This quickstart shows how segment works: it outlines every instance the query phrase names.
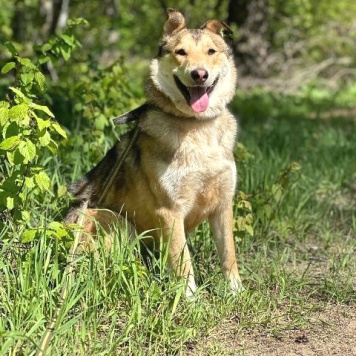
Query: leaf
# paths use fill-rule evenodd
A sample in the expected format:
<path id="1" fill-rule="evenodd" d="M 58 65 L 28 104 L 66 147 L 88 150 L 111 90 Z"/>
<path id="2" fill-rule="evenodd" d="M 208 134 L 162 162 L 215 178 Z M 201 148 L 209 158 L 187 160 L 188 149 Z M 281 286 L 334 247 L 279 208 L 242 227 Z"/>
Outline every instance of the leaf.
<path id="1" fill-rule="evenodd" d="M 38 126 L 38 129 L 41 131 L 51 126 L 51 121 L 49 120 L 45 120 L 41 118 L 37 117 L 35 118 Z"/>
<path id="2" fill-rule="evenodd" d="M 299 170 L 301 169 L 301 165 L 297 162 L 292 162 L 291 166 L 290 164 L 290 169 L 293 171 Z"/>
<path id="3" fill-rule="evenodd" d="M 24 209 L 21 213 L 21 216 L 24 221 L 29 222 L 31 221 L 31 217 L 29 212 L 25 210 Z"/>
<path id="4" fill-rule="evenodd" d="M 238 200 L 237 204 L 238 208 L 243 209 L 245 209 L 249 211 L 252 211 L 252 207 L 250 202 L 246 200 Z"/>
<path id="5" fill-rule="evenodd" d="M 42 51 L 46 52 L 52 49 L 52 44 L 49 43 L 45 43 L 41 48 Z"/>
<path id="6" fill-rule="evenodd" d="M 248 201 L 244 201 L 245 207 L 247 210 L 252 211 L 252 207 L 250 202 Z"/>
<path id="7" fill-rule="evenodd" d="M 38 229 L 29 229 L 24 231 L 21 237 L 21 242 L 26 243 L 34 241 L 35 238 L 38 233 Z"/>
<path id="8" fill-rule="evenodd" d="M 57 191 L 57 197 L 60 198 L 64 196 L 67 192 L 67 188 L 66 185 L 59 185 Z"/>
<path id="9" fill-rule="evenodd" d="M 252 226 L 247 224 L 245 226 L 245 230 L 250 236 L 254 236 L 254 231 Z"/>
<path id="10" fill-rule="evenodd" d="M 41 56 L 43 57 L 39 57 L 38 62 L 39 60 L 39 64 L 43 64 L 49 61 L 50 59 L 50 57 L 48 56 Z"/>
<path id="11" fill-rule="evenodd" d="M 48 224 L 48 229 L 54 231 L 57 238 L 61 238 L 67 236 L 68 234 L 68 233 L 63 224 L 59 222 L 53 221 Z"/>
<path id="12" fill-rule="evenodd" d="M 17 56 L 18 54 L 18 53 L 13 43 L 8 41 L 6 42 L 5 43 L 6 48 L 10 51 L 10 52 L 13 56 Z"/>
<path id="13" fill-rule="evenodd" d="M 10 103 L 6 101 L 0 101 L 0 108 L 9 108 L 10 107 Z"/>
<path id="14" fill-rule="evenodd" d="M 25 177 L 25 186 L 29 189 L 31 189 L 35 187 L 34 177 Z"/>
<path id="15" fill-rule="evenodd" d="M 278 184 L 273 184 L 272 187 L 272 195 L 275 201 L 278 203 L 281 199 L 283 192 L 282 187 Z"/>
<path id="16" fill-rule="evenodd" d="M 72 47 L 75 46 L 75 40 L 72 34 L 71 36 L 64 34 L 59 37 L 62 39 L 63 39 L 63 41 L 67 44 Z"/>
<path id="17" fill-rule="evenodd" d="M 34 74 L 31 72 L 27 73 L 22 73 L 20 76 L 21 81 L 24 86 L 28 86 L 27 85 L 33 82 L 34 78 Z"/>
<path id="18" fill-rule="evenodd" d="M 9 115 L 9 109 L 5 107 L 0 107 L 0 125 L 6 125 L 4 124 L 8 121 Z"/>
<path id="19" fill-rule="evenodd" d="M 81 25 L 88 25 L 88 21 L 82 18 L 75 18 L 71 19 L 68 19 L 67 21 L 67 25 L 70 29 L 71 28 Z"/>
<path id="20" fill-rule="evenodd" d="M 36 66 L 32 63 L 30 59 L 27 58 L 17 57 L 17 61 L 18 60 L 20 64 L 26 68 L 34 70 L 38 70 Z"/>
<path id="21" fill-rule="evenodd" d="M 9 72 L 11 70 L 16 67 L 16 63 L 14 62 L 9 62 L 3 66 L 1 70 L 2 73 L 5 74 Z"/>
<path id="22" fill-rule="evenodd" d="M 15 156 L 13 152 L 7 151 L 6 153 L 6 157 L 12 167 L 15 163 L 15 159 L 14 155 Z"/>
<path id="23" fill-rule="evenodd" d="M 50 180 L 47 174 L 43 171 L 42 171 L 35 175 L 35 180 L 37 184 L 39 189 L 43 192 L 49 189 L 51 181 Z"/>
<path id="24" fill-rule="evenodd" d="M 60 47 L 60 51 L 65 61 L 69 60 L 71 53 L 71 48 L 67 45 L 66 44 Z"/>
<path id="25" fill-rule="evenodd" d="M 34 75 L 35 80 L 40 90 L 40 91 L 44 91 L 46 87 L 45 84 L 45 77 L 41 72 L 37 71 L 36 72 Z M 54 116 L 53 113 L 52 115 Z"/>
<path id="26" fill-rule="evenodd" d="M 49 149 L 50 152 L 54 154 L 57 154 L 58 150 L 58 146 L 56 142 L 52 139 L 51 139 L 49 144 L 48 144 L 46 148 Z"/>
<path id="27" fill-rule="evenodd" d="M 21 141 L 19 145 L 19 151 L 24 158 L 24 163 L 27 163 L 32 161 L 36 156 L 36 147 L 30 140 L 26 139 L 25 141 Z"/>
<path id="28" fill-rule="evenodd" d="M 25 102 L 27 98 L 26 97 L 19 89 L 13 87 L 9 87 L 9 89 L 13 91 L 17 96 L 21 98 L 22 98 Z"/>
<path id="29" fill-rule="evenodd" d="M 49 116 L 52 118 L 54 118 L 54 114 L 51 112 L 47 106 L 39 105 L 34 103 L 30 103 L 29 106 L 35 110 L 38 110 L 44 112 Z"/>
<path id="30" fill-rule="evenodd" d="M 251 225 L 252 225 L 253 221 L 253 217 L 252 214 L 246 214 L 245 218 L 246 220 L 246 224 Z"/>
<path id="31" fill-rule="evenodd" d="M 243 217 L 239 216 L 238 218 L 237 216 L 236 222 L 236 226 L 238 231 L 243 231 L 244 229 L 245 223 L 245 219 Z"/>
<path id="32" fill-rule="evenodd" d="M 257 212 L 261 214 L 260 217 L 264 217 L 269 220 L 272 216 L 273 212 L 272 206 L 268 204 L 264 204 Z"/>
<path id="33" fill-rule="evenodd" d="M 58 123 L 59 122 L 54 121 L 53 123 L 52 121 L 52 128 L 59 134 L 64 138 L 67 138 L 67 134 L 66 133 L 63 129 Z"/>
<path id="34" fill-rule="evenodd" d="M 16 123 L 12 122 L 9 121 L 11 120 L 7 120 L 5 123 L 0 126 L 1 131 L 0 132 L 0 143 L 1 143 L 3 139 L 13 136 L 17 136 L 18 135 L 18 131 L 13 133 L 10 131 L 8 131 L 9 127 L 13 128 L 13 124 L 18 127 L 18 126 Z"/>
<path id="35" fill-rule="evenodd" d="M 28 114 L 29 107 L 26 103 L 22 103 L 12 107 L 9 111 L 9 117 L 13 120 L 17 120 L 25 118 Z"/>
<path id="36" fill-rule="evenodd" d="M 6 200 L 6 207 L 8 210 L 12 210 L 14 207 L 14 198 L 12 197 L 7 197 Z"/>
<path id="37" fill-rule="evenodd" d="M 48 146 L 51 140 L 51 137 L 48 131 L 44 130 L 44 134 L 43 135 L 39 137 L 39 141 L 41 146 L 44 147 Z"/>
<path id="38" fill-rule="evenodd" d="M 3 150 L 8 151 L 14 149 L 21 141 L 19 137 L 20 136 L 12 136 L 4 140 L 0 143 L 0 149 Z"/>
<path id="39" fill-rule="evenodd" d="M 99 116 L 95 118 L 94 123 L 95 128 L 98 130 L 102 131 L 106 128 L 104 127 L 107 126 L 108 122 L 107 118 L 102 114 L 99 115 Z"/>

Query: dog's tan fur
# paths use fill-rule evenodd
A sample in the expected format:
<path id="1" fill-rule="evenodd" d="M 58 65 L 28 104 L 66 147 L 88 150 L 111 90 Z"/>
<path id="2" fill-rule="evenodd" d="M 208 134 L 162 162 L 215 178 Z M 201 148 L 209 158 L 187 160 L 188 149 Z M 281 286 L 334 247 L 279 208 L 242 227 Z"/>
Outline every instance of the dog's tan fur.
<path id="1" fill-rule="evenodd" d="M 186 241 L 186 235 L 205 219 L 209 219 L 219 255 L 224 276 L 229 280 L 233 292 L 242 289 L 237 267 L 232 229 L 233 222 L 232 201 L 236 184 L 236 170 L 233 154 L 237 129 L 236 120 L 226 107 L 234 95 L 236 82 L 236 71 L 231 49 L 223 37 L 230 30 L 225 24 L 211 19 L 200 29 L 187 30 L 183 14 L 169 8 L 161 43 L 159 56 L 151 62 L 151 73 L 146 88 L 146 95 L 150 108 L 137 119 L 140 132 L 100 207 L 96 205 L 114 162 L 118 160 L 130 141 L 131 134 L 124 135 L 97 166 L 76 184 L 72 190 L 79 203 L 88 199 L 90 208 L 87 213 L 94 217 L 109 231 L 110 222 L 115 223 L 120 216 L 126 217 L 139 233 L 150 229 L 154 240 L 169 243 L 168 260 L 170 268 L 187 279 L 187 295 L 192 294 L 196 288 L 190 256 Z M 209 76 L 201 86 L 215 86 L 209 96 L 209 104 L 205 111 L 197 112 L 192 109 L 174 79 L 176 75 L 185 87 L 197 87 L 197 81 L 192 78 L 192 71 L 197 69 L 207 71 Z M 89 233 L 95 233 L 95 225 L 87 220 L 85 228 Z M 74 208 L 67 217 L 67 221 L 75 221 L 77 214 Z M 95 208 L 108 209 L 116 213 L 111 218 L 110 213 L 100 211 Z"/>

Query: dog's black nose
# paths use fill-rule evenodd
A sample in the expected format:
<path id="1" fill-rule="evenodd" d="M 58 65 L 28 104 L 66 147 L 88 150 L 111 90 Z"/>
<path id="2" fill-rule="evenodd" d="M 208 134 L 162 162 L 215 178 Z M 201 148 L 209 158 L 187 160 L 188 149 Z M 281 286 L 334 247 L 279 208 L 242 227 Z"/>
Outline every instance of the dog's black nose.
<path id="1" fill-rule="evenodd" d="M 207 71 L 204 69 L 196 69 L 191 72 L 191 75 L 193 79 L 196 83 L 204 83 L 207 79 L 209 75 Z"/>

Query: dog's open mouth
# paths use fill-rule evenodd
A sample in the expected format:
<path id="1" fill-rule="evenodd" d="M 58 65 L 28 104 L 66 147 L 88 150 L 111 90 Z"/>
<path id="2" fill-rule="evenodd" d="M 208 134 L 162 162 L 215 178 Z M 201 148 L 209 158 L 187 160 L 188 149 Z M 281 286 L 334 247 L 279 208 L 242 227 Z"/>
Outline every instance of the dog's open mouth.
<path id="1" fill-rule="evenodd" d="M 177 87 L 178 87 L 185 98 L 189 106 L 196 112 L 204 112 L 208 108 L 209 104 L 209 96 L 213 90 L 218 80 L 218 76 L 215 80 L 212 85 L 207 87 L 205 86 L 194 86 L 188 87 L 183 84 L 178 77 L 174 75 L 174 79 L 176 83 Z"/>

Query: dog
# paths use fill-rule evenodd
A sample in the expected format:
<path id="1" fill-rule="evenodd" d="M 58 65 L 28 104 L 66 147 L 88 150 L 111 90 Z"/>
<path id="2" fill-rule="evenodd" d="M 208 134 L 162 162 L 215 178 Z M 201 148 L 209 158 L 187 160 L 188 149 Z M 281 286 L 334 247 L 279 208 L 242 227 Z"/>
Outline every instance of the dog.
<path id="1" fill-rule="evenodd" d="M 79 214 L 76 208 L 86 201 L 88 205 L 84 226 L 85 232 L 96 234 L 95 220 L 109 233 L 110 225 L 119 224 L 125 217 L 138 233 L 150 230 L 153 240 L 158 244 L 168 244 L 168 267 L 178 275 L 186 280 L 186 296 L 193 295 L 197 287 L 195 282 L 192 263 L 186 240 L 188 233 L 208 218 L 215 239 L 223 273 L 234 293 L 243 290 L 238 271 L 233 235 L 233 208 L 232 203 L 236 188 L 237 174 L 233 153 L 237 132 L 237 121 L 227 108 L 236 91 L 237 74 L 232 46 L 229 41 L 232 31 L 225 23 L 215 20 L 209 20 L 200 29 L 188 29 L 183 14 L 174 9 L 167 9 L 168 18 L 165 23 L 157 57 L 152 60 L 146 87 L 147 102 L 142 110 L 132 112 L 130 116 L 136 123 L 136 129 L 124 135 L 106 155 L 98 165 L 70 188 L 76 200 L 66 219 L 68 223 L 75 222 Z M 122 162 L 115 176 L 111 174 L 114 166 L 122 157 Z M 108 185 L 109 174 L 114 178 Z"/>

